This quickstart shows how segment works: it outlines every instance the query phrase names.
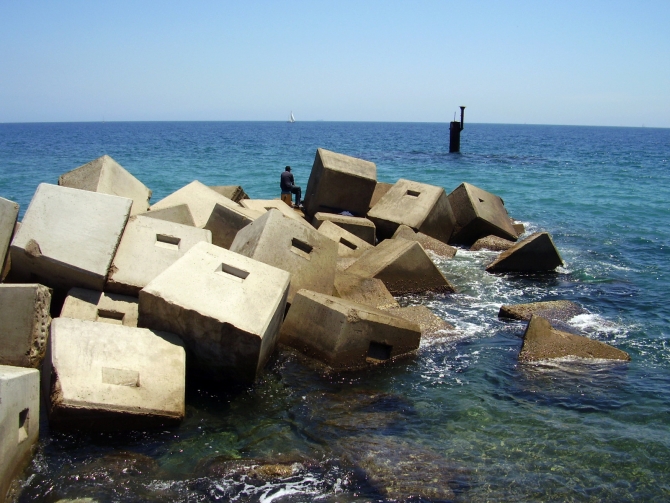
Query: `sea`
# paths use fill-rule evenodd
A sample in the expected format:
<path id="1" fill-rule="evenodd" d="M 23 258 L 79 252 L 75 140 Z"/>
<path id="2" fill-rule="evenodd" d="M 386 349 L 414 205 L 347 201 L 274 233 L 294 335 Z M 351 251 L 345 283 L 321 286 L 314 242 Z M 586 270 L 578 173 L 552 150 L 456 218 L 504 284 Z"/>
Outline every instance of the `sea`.
<path id="1" fill-rule="evenodd" d="M 460 153 L 449 153 L 448 123 L 278 122 L 105 122 L 81 123 L 0 124 L 0 196 L 18 202 L 23 215 L 39 183 L 57 184 L 58 176 L 107 153 L 152 190 L 154 203 L 195 179 L 207 185 L 241 185 L 251 198 L 279 198 L 279 175 L 288 164 L 304 193 L 317 147 L 375 162 L 379 181 L 393 183 L 401 177 L 442 187 L 449 193 L 464 181 L 501 196 L 510 215 L 525 224 L 526 232 L 549 231 L 565 263 L 553 274 L 488 274 L 484 268 L 497 254 L 460 248 L 452 260 L 432 258 L 457 291 L 453 294 L 410 295 L 399 298 L 401 305 L 424 305 L 458 331 L 424 340 L 415 356 L 365 371 L 335 373 L 286 348 L 279 348 L 255 385 L 241 388 L 188 382 L 186 418 L 179 427 L 121 433 L 52 432 L 43 417 L 37 453 L 15 489 L 14 502 L 73 500 L 105 502 L 308 502 L 427 501 L 486 502 L 628 502 L 670 501 L 670 129 L 488 124 L 464 124 Z M 630 353 L 630 363 L 568 359 L 522 364 L 517 360 L 526 323 L 498 319 L 500 305 L 561 299 L 577 302 L 586 312 L 567 321 L 567 328 Z"/>

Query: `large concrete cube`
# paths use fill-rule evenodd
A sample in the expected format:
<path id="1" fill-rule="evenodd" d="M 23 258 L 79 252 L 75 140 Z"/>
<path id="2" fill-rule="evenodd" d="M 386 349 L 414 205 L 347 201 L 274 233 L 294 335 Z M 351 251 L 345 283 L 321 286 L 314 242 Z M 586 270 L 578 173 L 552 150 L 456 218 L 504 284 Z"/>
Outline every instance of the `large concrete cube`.
<path id="1" fill-rule="evenodd" d="M 549 234 L 545 232 L 538 232 L 519 242 L 499 255 L 493 262 L 486 267 L 487 272 L 548 272 L 554 270 L 563 263 L 559 253 L 554 244 Z"/>
<path id="2" fill-rule="evenodd" d="M 366 252 L 348 268 L 345 272 L 365 277 L 373 277 L 382 280 L 393 295 L 400 295 L 408 293 L 418 293 L 430 291 L 437 292 L 453 292 L 454 289 L 432 261 L 418 242 L 397 238 L 384 241 L 372 249 Z"/>
<path id="3" fill-rule="evenodd" d="M 239 203 L 245 199 L 249 199 L 249 196 L 245 192 L 241 186 L 237 185 L 233 185 L 231 186 L 210 186 L 211 189 L 235 202 Z"/>
<path id="4" fill-rule="evenodd" d="M 334 288 L 334 296 L 379 309 L 387 309 L 400 307 L 398 303 L 393 297 L 382 281 L 376 278 L 365 278 L 344 272 L 338 272 L 335 277 Z"/>
<path id="5" fill-rule="evenodd" d="M 48 406 L 50 424 L 57 429 L 119 430 L 172 425 L 182 420 L 185 413 L 185 351 L 181 340 L 173 334 L 149 330 L 68 318 L 58 318 L 52 321 L 50 347 L 43 371 L 42 381 Z"/>
<path id="6" fill-rule="evenodd" d="M 29 463 L 39 437 L 40 374 L 39 370 L 0 365 L 0 501 L 4 501 L 12 480 L 19 476 L 23 470 Z"/>
<path id="7" fill-rule="evenodd" d="M 454 218 L 444 188 L 404 179 L 400 179 L 377 203 L 368 213 L 368 218 L 374 222 L 377 228 L 377 234 L 380 239 L 392 238 L 399 225 L 406 225 L 415 231 L 420 232 L 446 243 L 450 238 L 454 224 Z"/>
<path id="8" fill-rule="evenodd" d="M 369 204 L 369 210 L 393 187 L 393 184 L 384 182 L 377 182 L 374 192 Z"/>
<path id="9" fill-rule="evenodd" d="M 306 214 L 312 216 L 321 211 L 339 213 L 346 210 L 355 215 L 366 215 L 376 184 L 376 167 L 374 163 L 360 159 L 318 148 L 304 195 Z"/>
<path id="10" fill-rule="evenodd" d="M 255 199 L 246 199 L 239 202 L 245 208 L 258 212 L 259 216 L 264 213 L 272 209 L 279 210 L 284 216 L 297 221 L 305 225 L 310 225 L 297 211 L 280 199 L 265 200 Z"/>
<path id="11" fill-rule="evenodd" d="M 16 203 L 0 197 L 0 270 L 2 270 L 6 257 L 9 245 L 13 235 L 19 211 L 19 205 Z"/>
<path id="12" fill-rule="evenodd" d="M 480 238 L 490 235 L 494 235 L 509 240 L 516 241 L 517 235 L 501 198 L 475 186 L 467 183 L 463 183 L 447 196 L 455 219 L 453 233 L 449 242 L 453 244 L 471 245 Z"/>
<path id="13" fill-rule="evenodd" d="M 303 288 L 331 295 L 337 261 L 337 243 L 313 229 L 285 217 L 279 211 L 271 210 L 238 233 L 229 250 L 284 270 L 291 274 L 291 282 L 288 298 L 289 304 L 298 290 Z"/>
<path id="14" fill-rule="evenodd" d="M 148 210 L 152 191 L 108 155 L 105 155 L 60 176 L 57 185 L 78 189 L 125 197 L 133 199 L 131 215 L 142 213 Z"/>
<path id="15" fill-rule="evenodd" d="M 348 216 L 329 213 L 317 212 L 312 219 L 312 225 L 318 229 L 324 221 L 329 221 L 338 226 L 357 236 L 361 239 L 373 246 L 376 244 L 376 229 L 374 223 L 366 218 Z"/>
<path id="16" fill-rule="evenodd" d="M 174 206 L 159 210 L 148 211 L 141 214 L 142 216 L 164 220 L 184 225 L 196 226 L 189 208 L 185 203 L 180 205 Z"/>
<path id="17" fill-rule="evenodd" d="M 36 368 L 40 367 L 45 355 L 47 344 L 51 319 L 50 315 L 51 293 L 50 289 L 40 284 L 2 284 L 0 288 L 0 365 L 8 365 L 22 367 Z"/>
<path id="18" fill-rule="evenodd" d="M 244 213 L 243 208 L 237 203 L 213 190 L 200 182 L 196 180 L 161 200 L 151 206 L 151 211 L 164 209 L 184 204 L 188 206 L 193 218 L 196 227 L 204 228 L 211 216 L 216 204 Z"/>
<path id="19" fill-rule="evenodd" d="M 373 248 L 373 246 L 360 238 L 335 224 L 329 221 L 324 221 L 318 228 L 318 232 L 338 243 L 338 257 L 358 257 L 368 250 Z"/>
<path id="20" fill-rule="evenodd" d="M 285 271 L 207 243 L 199 243 L 151 282 L 139 294 L 139 325 L 172 332 L 182 337 L 194 358 L 193 368 L 215 380 L 233 380 L 251 383 L 269 358 L 275 347 L 284 313 L 291 275 Z"/>
<path id="21" fill-rule="evenodd" d="M 38 187 L 10 247 L 12 266 L 12 276 L 20 282 L 39 282 L 52 287 L 68 289 L 75 286 L 98 290 L 102 290 L 111 264 L 130 212 L 132 201 L 127 198 L 42 183 Z"/>
<path id="22" fill-rule="evenodd" d="M 212 233 L 212 243 L 223 248 L 229 249 L 237 234 L 240 230 L 250 224 L 263 213 L 247 209 L 240 206 L 236 208 L 229 206 L 221 205 L 217 203 L 214 207 L 210 216 L 204 227 Z"/>
<path id="23" fill-rule="evenodd" d="M 141 216 L 130 217 L 127 224 L 110 269 L 105 290 L 113 292 L 133 296 L 138 296 L 141 289 L 160 273 L 182 256 L 193 246 L 199 242 L 212 243 L 212 236 L 210 231 L 158 219 Z"/>
<path id="24" fill-rule="evenodd" d="M 281 342 L 325 363 L 336 370 L 348 370 L 366 367 L 371 364 L 380 363 L 414 351 L 420 346 L 421 331 L 418 325 L 380 310 L 343 299 L 301 289 L 296 295 L 281 330 Z"/>
<path id="25" fill-rule="evenodd" d="M 74 288 L 69 291 L 61 310 L 60 317 L 107 323 L 132 327 L 137 327 L 138 315 L 138 298 L 112 293 L 106 293 L 78 288 Z"/>
<path id="26" fill-rule="evenodd" d="M 430 251 L 442 257 L 448 258 L 452 258 L 457 254 L 457 249 L 443 242 L 429 236 L 421 232 L 416 232 L 411 228 L 405 225 L 400 225 L 394 233 L 393 238 L 401 238 L 419 242 L 425 250 Z"/>

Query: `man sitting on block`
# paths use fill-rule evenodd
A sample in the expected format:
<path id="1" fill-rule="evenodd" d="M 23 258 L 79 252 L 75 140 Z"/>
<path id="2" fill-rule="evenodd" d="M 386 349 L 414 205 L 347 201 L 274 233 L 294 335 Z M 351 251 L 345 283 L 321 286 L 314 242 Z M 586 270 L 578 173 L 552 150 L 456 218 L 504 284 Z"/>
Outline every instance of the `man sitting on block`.
<path id="1" fill-rule="evenodd" d="M 282 192 L 289 192 L 297 195 L 296 196 L 295 207 L 301 207 L 301 188 L 295 185 L 294 178 L 291 172 L 291 167 L 286 165 L 285 171 L 281 173 L 280 180 L 280 187 Z"/>

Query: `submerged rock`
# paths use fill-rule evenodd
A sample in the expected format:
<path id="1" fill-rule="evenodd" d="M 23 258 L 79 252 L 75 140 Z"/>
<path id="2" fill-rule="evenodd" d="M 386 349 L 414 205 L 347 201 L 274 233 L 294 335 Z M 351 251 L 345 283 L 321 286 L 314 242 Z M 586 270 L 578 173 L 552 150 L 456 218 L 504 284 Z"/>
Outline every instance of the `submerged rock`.
<path id="1" fill-rule="evenodd" d="M 576 316 L 587 313 L 588 311 L 572 301 L 562 300 L 548 301 L 521 304 L 505 305 L 501 306 L 498 315 L 501 318 L 505 318 L 528 321 L 534 315 L 540 316 L 547 319 L 565 322 Z"/>
<path id="2" fill-rule="evenodd" d="M 485 249 L 493 251 L 505 251 L 514 246 L 515 242 L 510 240 L 498 237 L 499 236 L 490 235 L 479 239 L 470 247 L 470 251 L 476 251 L 480 250 Z"/>
<path id="3" fill-rule="evenodd" d="M 385 308 L 389 313 L 415 323 L 419 325 L 422 337 L 434 337 L 442 334 L 440 333 L 452 333 L 454 336 L 456 328 L 442 319 L 425 306 L 417 305 L 418 306 L 398 307 Z"/>
<path id="4" fill-rule="evenodd" d="M 554 329 L 547 319 L 534 315 L 530 320 L 524 336 L 524 341 L 518 359 L 525 362 L 565 357 L 575 357 L 589 359 L 605 359 L 629 361 L 630 357 L 627 353 L 602 342 L 591 339 L 587 337 L 572 334 Z"/>

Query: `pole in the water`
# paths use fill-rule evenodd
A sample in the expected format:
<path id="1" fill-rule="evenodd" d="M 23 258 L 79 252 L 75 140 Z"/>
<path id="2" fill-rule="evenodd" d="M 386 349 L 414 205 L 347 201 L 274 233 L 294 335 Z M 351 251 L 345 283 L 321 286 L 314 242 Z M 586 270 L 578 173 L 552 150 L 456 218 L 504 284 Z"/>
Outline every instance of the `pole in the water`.
<path id="1" fill-rule="evenodd" d="M 456 153 L 460 152 L 460 133 L 464 127 L 464 112 L 465 106 L 460 106 L 461 114 L 461 118 L 460 122 L 455 120 L 450 123 L 450 142 L 449 153 Z"/>

